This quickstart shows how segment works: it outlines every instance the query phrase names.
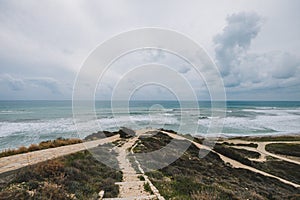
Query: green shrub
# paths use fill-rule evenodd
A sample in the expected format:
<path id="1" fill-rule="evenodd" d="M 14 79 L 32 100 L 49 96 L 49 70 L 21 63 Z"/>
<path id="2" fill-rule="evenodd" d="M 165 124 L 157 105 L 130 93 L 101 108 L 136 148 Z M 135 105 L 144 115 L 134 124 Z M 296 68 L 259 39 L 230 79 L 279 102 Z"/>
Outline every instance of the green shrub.
<path id="1" fill-rule="evenodd" d="M 140 181 L 145 181 L 145 179 L 143 175 L 139 175 L 138 177 Z"/>
<path id="2" fill-rule="evenodd" d="M 238 144 L 233 143 L 223 142 L 223 144 L 230 146 L 242 146 L 256 148 L 258 147 L 258 144 L 252 143 L 244 144 L 246 143 L 236 143 Z"/>
<path id="3" fill-rule="evenodd" d="M 238 161 L 246 165 L 251 166 L 252 166 L 252 162 L 250 160 L 246 158 L 240 153 L 236 150 L 232 148 L 226 147 L 225 145 L 217 144 L 214 146 L 214 150 L 219 153 L 223 155 Z"/>
<path id="4" fill-rule="evenodd" d="M 281 154 L 291 156 L 300 157 L 300 144 L 284 143 L 272 143 L 274 144 L 270 144 L 266 145 L 266 150 L 273 153 L 277 154 Z"/>
<path id="5" fill-rule="evenodd" d="M 145 184 L 144 182 L 144 187 L 145 191 L 149 192 L 151 195 L 154 194 L 148 182 L 146 182 Z"/>

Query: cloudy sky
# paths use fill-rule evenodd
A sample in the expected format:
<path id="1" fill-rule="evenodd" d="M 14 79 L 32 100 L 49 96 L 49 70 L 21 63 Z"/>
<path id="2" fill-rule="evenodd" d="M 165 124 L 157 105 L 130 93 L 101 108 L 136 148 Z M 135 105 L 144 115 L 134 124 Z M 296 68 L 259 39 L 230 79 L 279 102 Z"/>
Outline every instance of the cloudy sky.
<path id="1" fill-rule="evenodd" d="M 1 0 L 0 7 L 0 100 L 29 99 L 45 99 L 54 100 L 71 99 L 73 86 L 77 74 L 82 64 L 92 50 L 96 48 L 100 43 L 121 32 L 144 27 L 159 27 L 175 30 L 189 36 L 204 48 L 217 65 L 224 81 L 227 97 L 231 100 L 300 100 L 300 2 L 296 0 L 260 0 L 237 0 L 182 1 L 178 0 L 160 1 L 133 0 L 129 1 L 82 1 L 78 0 L 52 1 L 33 1 Z M 186 77 L 195 88 L 199 99 L 206 99 L 205 92 L 205 85 L 196 77 L 188 65 L 177 57 L 158 51 L 133 53 L 115 63 L 110 72 L 97 89 L 97 98 L 109 99 L 114 84 L 120 79 L 122 71 L 127 66 L 134 66 L 153 61 L 167 64 Z M 166 89 L 154 86 L 138 90 L 135 95 L 139 99 L 166 99 L 171 98 Z"/>

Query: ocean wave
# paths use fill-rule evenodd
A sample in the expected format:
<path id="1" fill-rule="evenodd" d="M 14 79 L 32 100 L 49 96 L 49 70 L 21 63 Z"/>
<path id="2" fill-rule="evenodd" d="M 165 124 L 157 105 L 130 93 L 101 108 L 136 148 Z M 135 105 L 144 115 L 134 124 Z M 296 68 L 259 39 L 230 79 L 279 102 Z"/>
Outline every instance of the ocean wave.
<path id="1" fill-rule="evenodd" d="M 27 114 L 34 113 L 32 111 L 18 110 L 2 110 L 1 112 L 0 110 L 0 115 L 5 115 L 20 114 Z"/>
<path id="2" fill-rule="evenodd" d="M 227 117 L 223 118 L 224 119 L 211 117 L 210 109 L 174 109 L 167 109 L 144 111 L 146 109 L 141 109 L 133 110 L 134 114 L 128 114 L 128 112 L 123 112 L 121 108 L 115 113 L 109 112 L 108 108 L 103 112 L 99 112 L 97 119 L 85 120 L 84 118 L 75 125 L 72 117 L 63 117 L 51 119 L 39 119 L 40 114 L 35 113 L 31 115 L 22 115 L 18 118 L 14 116 L 12 117 L 2 115 L 0 121 L 0 133 L 1 141 L 4 141 L 8 144 L 12 138 L 17 141 L 21 137 L 26 137 L 30 142 L 30 138 L 55 138 L 61 136 L 76 135 L 78 130 L 80 136 L 84 136 L 98 130 L 115 130 L 122 126 L 128 126 L 134 128 L 142 128 L 150 126 L 160 128 L 166 125 L 170 129 L 174 129 L 186 121 L 187 125 L 186 134 L 191 123 L 195 123 L 194 118 L 201 129 L 205 132 L 211 124 L 212 120 L 224 120 L 224 134 L 238 134 L 243 135 L 277 133 L 297 133 L 300 129 L 300 109 L 283 108 L 269 109 L 232 109 L 227 113 Z M 47 117 L 47 113 L 42 116 Z M 28 112 L 24 110 L 19 112 Z M 4 113 L 8 111 L 0 111 Z M 58 114 L 56 116 L 62 116 Z"/>
<path id="3" fill-rule="evenodd" d="M 53 133 L 57 133 L 70 132 L 75 130 L 74 124 L 72 119 L 67 119 L 61 118 L 63 119 L 47 120 L 40 120 L 36 122 L 32 122 L 32 121 L 28 122 L 22 121 L 24 122 L 0 122 L 0 136 L 7 136 L 13 134 L 23 134 L 36 135 Z"/>
<path id="4" fill-rule="evenodd" d="M 258 113 L 260 115 L 277 116 L 295 115 L 300 115 L 300 110 L 292 109 L 284 109 L 280 108 L 282 109 L 269 109 L 264 110 L 248 109 L 244 109 L 241 111 L 247 112 Z"/>

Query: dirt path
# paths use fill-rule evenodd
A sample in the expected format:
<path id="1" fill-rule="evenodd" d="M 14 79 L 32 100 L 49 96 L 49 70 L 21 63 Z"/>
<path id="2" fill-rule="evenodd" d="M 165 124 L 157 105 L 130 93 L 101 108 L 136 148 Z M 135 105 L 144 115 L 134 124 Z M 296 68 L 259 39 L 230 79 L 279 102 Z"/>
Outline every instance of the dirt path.
<path id="1" fill-rule="evenodd" d="M 0 158 L 0 174 L 6 172 L 11 171 L 30 165 L 55 158 L 73 153 L 91 148 L 107 143 L 109 143 L 119 139 L 119 135 L 118 135 L 106 138 L 87 142 L 71 145 L 64 146 L 42 150 L 26 153 Z"/>
<path id="2" fill-rule="evenodd" d="M 256 161 L 262 162 L 266 161 L 266 156 L 271 156 L 275 158 L 289 162 L 300 165 L 300 161 L 299 160 L 291 159 L 291 157 L 287 157 L 283 155 L 274 154 L 270 152 L 266 151 L 265 146 L 266 148 L 266 145 L 274 143 L 285 143 L 300 144 L 300 141 L 278 141 L 260 142 L 256 142 L 240 140 L 229 140 L 225 142 L 237 144 L 246 144 L 253 143 L 258 145 L 258 147 L 256 148 L 241 146 L 232 146 L 232 147 L 240 149 L 244 149 L 257 152 L 261 155 L 259 159 L 253 159 Z"/>
<path id="3" fill-rule="evenodd" d="M 273 175 L 257 169 L 243 164 L 237 161 L 227 157 L 217 152 L 216 152 L 208 147 L 200 144 L 189 139 L 183 137 L 177 134 L 170 133 L 165 131 L 161 131 L 164 133 L 169 135 L 170 137 L 178 139 L 184 139 L 189 141 L 199 148 L 202 148 L 207 149 L 219 155 L 222 160 L 226 163 L 229 163 L 232 167 L 237 168 L 241 168 L 249 170 L 256 173 L 262 174 L 262 175 L 270 177 L 275 178 L 280 181 L 287 184 L 300 188 L 300 185 L 284 179 Z"/>
<path id="4" fill-rule="evenodd" d="M 271 156 L 275 158 L 296 164 L 300 165 L 300 162 L 280 155 L 274 154 L 270 152 L 266 151 L 265 146 L 266 148 L 266 145 L 274 143 L 289 143 L 300 144 L 300 142 L 291 142 L 283 141 L 279 141 L 277 142 L 262 142 L 258 143 L 258 145 L 257 150 L 261 153 L 265 155 Z"/>

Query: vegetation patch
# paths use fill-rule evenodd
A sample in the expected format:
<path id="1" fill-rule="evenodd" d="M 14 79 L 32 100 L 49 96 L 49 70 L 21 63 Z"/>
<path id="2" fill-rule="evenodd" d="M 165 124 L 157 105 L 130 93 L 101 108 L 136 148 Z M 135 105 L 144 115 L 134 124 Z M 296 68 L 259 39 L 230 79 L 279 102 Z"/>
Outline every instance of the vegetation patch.
<path id="1" fill-rule="evenodd" d="M 268 160 L 265 162 L 252 162 L 252 166 L 256 168 L 269 173 L 273 175 L 277 176 L 295 183 L 300 184 L 300 170 L 299 165 L 285 161 L 283 161 L 278 159 L 276 160 Z"/>
<path id="2" fill-rule="evenodd" d="M 244 149 L 240 149 L 231 147 L 226 145 L 225 146 L 223 142 L 222 144 L 217 144 L 214 146 L 214 150 L 230 158 L 240 161 L 240 162 L 249 164 L 251 164 L 244 159 L 245 158 L 253 158 L 257 159 L 260 157 L 260 153 L 257 152 Z"/>
<path id="3" fill-rule="evenodd" d="M 140 181 L 145 181 L 145 179 L 143 175 L 139 175 L 138 177 Z"/>
<path id="4" fill-rule="evenodd" d="M 144 188 L 146 192 L 149 192 L 152 196 L 154 194 L 148 182 L 144 183 Z"/>
<path id="5" fill-rule="evenodd" d="M 224 163 L 217 154 L 210 152 L 203 158 L 199 158 L 199 150 L 195 145 L 191 144 L 187 151 L 174 162 L 163 169 L 146 173 L 149 177 L 151 181 L 158 189 L 163 196 L 167 199 L 226 199 L 297 199 L 300 190 L 289 185 L 283 183 L 273 178 L 268 177 L 243 169 L 236 169 Z M 141 143 L 137 144 L 143 146 L 139 149 L 143 152 L 148 152 L 166 146 L 166 142 L 169 142 L 173 139 L 166 135 L 159 134 L 151 138 L 141 138 Z M 150 145 L 152 143 L 156 143 L 162 146 Z"/>
<path id="6" fill-rule="evenodd" d="M 122 180 L 122 174 L 120 171 L 116 171 L 97 161 L 88 151 L 82 151 L 77 153 L 29 166 L 21 169 L 10 177 L 3 177 L 0 179 L 5 179 L 0 186 L 0 199 L 53 199 L 57 200 L 64 199 L 97 199 L 99 191 L 104 190 L 105 192 L 104 197 L 116 197 L 118 194 L 118 187 L 114 183 Z"/>
<path id="7" fill-rule="evenodd" d="M 119 134 L 118 132 L 101 131 L 96 132 L 98 133 L 93 133 L 85 137 L 84 140 L 93 140 L 102 139 L 104 138 L 113 136 Z"/>
<path id="8" fill-rule="evenodd" d="M 141 142 L 138 142 L 138 144 L 133 150 L 134 153 L 138 153 L 142 152 L 145 153 L 155 151 L 160 149 L 168 144 L 171 140 L 171 138 L 167 135 L 161 132 L 159 132 L 151 137 L 141 137 L 138 139 L 142 140 L 142 144 Z"/>
<path id="9" fill-rule="evenodd" d="M 300 157 L 300 144 L 284 143 L 274 143 L 270 144 L 267 144 L 266 146 L 266 150 L 272 153 L 285 155 L 290 156 Z"/>
<path id="10" fill-rule="evenodd" d="M 125 140 L 127 139 L 122 139 L 124 138 L 117 140 L 116 140 L 111 143 L 118 147 L 120 147 L 124 145 L 124 143 L 128 142 Z"/>
<path id="11" fill-rule="evenodd" d="M 272 141 L 300 141 L 300 135 L 284 135 L 280 136 L 271 136 L 255 137 L 236 137 L 231 139 L 239 139 L 249 141 L 263 142 Z"/>
<path id="12" fill-rule="evenodd" d="M 217 144 L 214 146 L 214 150 L 219 153 L 225 156 L 238 161 L 246 165 L 252 166 L 252 162 L 244 155 L 250 155 L 249 151 L 241 153 L 240 149 L 236 149 L 222 144 Z"/>
<path id="13" fill-rule="evenodd" d="M 84 142 L 80 139 L 76 138 L 64 139 L 66 138 L 58 138 L 54 140 L 43 141 L 38 144 L 31 144 L 29 147 L 25 147 L 23 146 L 17 149 L 7 149 L 0 153 L 0 157 L 4 157 L 13 155 L 35 151 L 52 148 L 69 145 L 81 143 Z"/>
<path id="14" fill-rule="evenodd" d="M 244 144 L 246 143 L 236 143 L 238 144 L 232 143 L 224 142 L 221 144 L 224 144 L 230 146 L 242 146 L 256 148 L 258 147 L 258 144 L 252 143 Z"/>
<path id="15" fill-rule="evenodd" d="M 300 174 L 299 165 L 277 159 L 267 159 L 267 161 L 263 162 L 257 162 L 249 160 L 239 149 L 232 148 L 225 145 L 222 145 L 219 144 L 215 145 L 214 150 L 227 157 L 231 158 L 240 162 L 244 164 L 266 172 L 271 174 L 277 176 L 295 183 L 300 184 Z M 249 153 L 246 154 L 249 155 Z"/>

